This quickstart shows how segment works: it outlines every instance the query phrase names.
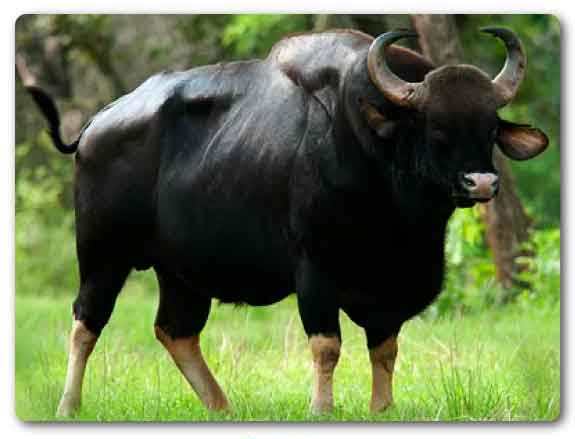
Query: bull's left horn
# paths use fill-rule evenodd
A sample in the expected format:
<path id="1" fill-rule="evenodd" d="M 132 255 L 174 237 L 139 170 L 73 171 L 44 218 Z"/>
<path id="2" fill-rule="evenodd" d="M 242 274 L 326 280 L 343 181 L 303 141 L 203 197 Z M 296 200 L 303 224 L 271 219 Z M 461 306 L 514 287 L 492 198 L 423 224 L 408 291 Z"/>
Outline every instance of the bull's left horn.
<path id="1" fill-rule="evenodd" d="M 409 37 L 417 37 L 417 33 L 410 31 L 403 31 L 393 31 L 383 34 L 374 40 L 369 49 L 367 59 L 368 71 L 371 80 L 374 84 L 383 94 L 388 100 L 399 106 L 412 108 L 417 107 L 417 101 L 418 93 L 415 92 L 422 83 L 411 83 L 403 80 L 393 73 L 388 66 L 385 57 L 384 51 L 387 46 L 402 38 Z"/>
<path id="2" fill-rule="evenodd" d="M 507 53 L 505 65 L 498 75 L 492 81 L 495 88 L 497 103 L 497 107 L 500 108 L 504 106 L 514 98 L 524 77 L 526 65 L 526 56 L 521 42 L 517 35 L 509 29 L 496 27 L 482 27 L 480 31 L 491 34 L 502 40 L 505 44 Z"/>

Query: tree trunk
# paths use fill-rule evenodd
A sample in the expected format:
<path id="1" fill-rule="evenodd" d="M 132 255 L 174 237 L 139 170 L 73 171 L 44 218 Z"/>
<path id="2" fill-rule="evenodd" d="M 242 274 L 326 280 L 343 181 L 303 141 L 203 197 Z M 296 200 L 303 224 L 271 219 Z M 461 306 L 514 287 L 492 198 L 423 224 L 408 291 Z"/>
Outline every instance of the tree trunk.
<path id="1" fill-rule="evenodd" d="M 350 15 L 344 14 L 320 14 L 315 16 L 314 23 L 314 31 L 323 31 L 328 29 L 345 28 L 355 28 L 355 24 L 352 19 Z"/>
<path id="2" fill-rule="evenodd" d="M 497 279 L 504 288 L 508 289 L 513 286 L 516 273 L 522 269 L 516 258 L 522 254 L 520 245 L 528 239 L 531 220 L 527 215 L 518 196 L 511 170 L 502 154 L 495 147 L 494 152 L 494 163 L 499 172 L 501 186 L 498 196 L 490 202 L 480 206 L 481 214 L 486 227 L 486 241 L 492 252 L 496 270 Z M 454 15 L 411 15 L 412 25 L 419 35 L 419 43 L 424 55 L 437 65 L 460 63 L 463 58 Z"/>
<path id="3" fill-rule="evenodd" d="M 455 21 L 452 16 L 448 15 L 433 14 L 431 15 L 411 15 L 412 24 L 419 36 L 419 45 L 423 54 L 436 65 L 455 64 L 460 63 L 463 58 L 463 52 L 459 40 L 458 33 Z"/>

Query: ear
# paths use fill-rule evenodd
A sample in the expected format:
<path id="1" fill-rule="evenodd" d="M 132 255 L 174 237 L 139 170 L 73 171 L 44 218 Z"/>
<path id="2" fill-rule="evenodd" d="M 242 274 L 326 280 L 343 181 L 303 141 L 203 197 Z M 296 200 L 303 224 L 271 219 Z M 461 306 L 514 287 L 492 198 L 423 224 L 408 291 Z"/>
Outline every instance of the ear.
<path id="1" fill-rule="evenodd" d="M 375 131 L 379 138 L 390 139 L 394 134 L 397 123 L 396 121 L 388 120 L 373 106 L 364 100 L 361 100 L 360 107 L 365 119 L 372 130 Z"/>
<path id="2" fill-rule="evenodd" d="M 536 156 L 545 150 L 548 145 L 548 138 L 541 130 L 525 125 L 516 124 L 503 120 L 499 120 L 499 126 L 496 141 L 502 152 L 507 156 L 512 159 L 521 161 L 530 159 Z"/>

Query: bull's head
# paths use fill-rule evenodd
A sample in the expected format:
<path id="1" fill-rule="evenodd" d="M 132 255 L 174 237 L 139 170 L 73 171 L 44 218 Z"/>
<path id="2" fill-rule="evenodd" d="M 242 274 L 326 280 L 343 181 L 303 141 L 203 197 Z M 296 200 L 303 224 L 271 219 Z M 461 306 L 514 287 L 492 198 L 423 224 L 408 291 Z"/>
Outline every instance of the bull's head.
<path id="1" fill-rule="evenodd" d="M 387 65 L 384 54 L 385 47 L 401 38 L 418 36 L 414 32 L 400 31 L 385 33 L 373 41 L 368 53 L 368 70 L 371 81 L 387 99 L 398 106 L 415 110 L 421 122 L 425 147 L 429 150 L 443 185 L 458 206 L 468 206 L 490 200 L 498 192 L 498 177 L 492 161 L 493 144 L 497 144 L 504 154 L 514 160 L 526 160 L 538 155 L 547 147 L 548 140 L 544 133 L 537 129 L 504 121 L 498 117 L 497 110 L 510 102 L 516 94 L 525 72 L 526 59 L 520 40 L 511 30 L 490 27 L 481 30 L 499 37 L 505 44 L 507 49 L 506 63 L 500 73 L 492 81 L 481 69 L 468 65 L 448 65 L 433 70 L 426 75 L 424 81 L 419 83 L 406 82 L 394 74 Z M 372 113 L 370 125 L 376 124 L 378 134 L 383 137 L 393 135 L 393 124 L 387 124 L 384 118 Z"/>

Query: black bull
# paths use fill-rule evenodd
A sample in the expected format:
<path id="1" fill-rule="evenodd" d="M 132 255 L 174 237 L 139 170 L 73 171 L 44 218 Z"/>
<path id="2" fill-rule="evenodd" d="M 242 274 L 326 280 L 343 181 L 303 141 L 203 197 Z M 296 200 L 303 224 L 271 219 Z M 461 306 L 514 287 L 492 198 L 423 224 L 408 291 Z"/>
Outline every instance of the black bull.
<path id="1" fill-rule="evenodd" d="M 492 149 L 495 142 L 511 159 L 529 159 L 545 149 L 548 139 L 538 130 L 498 119 L 496 110 L 513 99 L 523 75 L 526 60 L 520 41 L 508 30 L 491 28 L 485 30 L 503 40 L 508 50 L 507 64 L 493 81 L 475 66 L 448 66 L 436 69 L 418 54 L 389 44 L 412 33 L 392 32 L 375 39 L 351 30 L 292 36 L 279 41 L 265 60 L 227 63 L 156 75 L 94 116 L 74 143 L 67 145 L 60 138 L 58 114 L 51 98 L 38 87 L 27 86 L 51 125 L 51 135 L 60 152 L 75 153 L 75 196 L 77 245 L 82 285 L 75 303 L 65 390 L 57 413 L 70 416 L 79 406 L 85 365 L 130 270 L 154 267 L 160 284 L 160 302 L 155 325 L 157 335 L 207 408 L 226 409 L 229 403 L 202 358 L 198 337 L 207 319 L 212 298 L 255 305 L 273 304 L 295 291 L 303 326 L 309 337 L 314 367 L 313 412 L 332 408 L 332 375 L 340 353 L 339 309 L 365 330 L 373 372 L 371 410 L 383 409 L 392 403 L 391 382 L 397 347 L 396 337 L 403 322 L 422 311 L 440 292 L 444 270 L 444 240 L 446 224 L 455 207 L 487 201 L 498 192 L 497 173 L 492 164 Z"/>

